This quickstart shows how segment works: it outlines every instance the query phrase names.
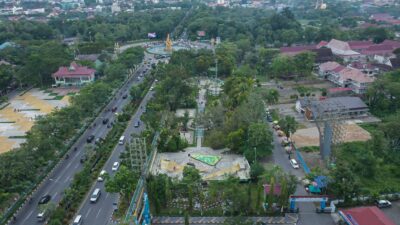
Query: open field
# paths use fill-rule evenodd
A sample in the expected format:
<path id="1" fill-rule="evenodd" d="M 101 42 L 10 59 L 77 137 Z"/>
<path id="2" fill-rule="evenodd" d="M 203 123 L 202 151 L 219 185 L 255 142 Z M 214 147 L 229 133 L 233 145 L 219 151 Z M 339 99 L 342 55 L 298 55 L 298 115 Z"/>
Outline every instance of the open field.
<path id="1" fill-rule="evenodd" d="M 17 95 L 9 100 L 9 105 L 0 110 L 0 154 L 9 151 L 14 148 L 16 148 L 25 141 L 24 137 L 27 131 L 29 131 L 32 127 L 36 118 L 51 113 L 56 108 L 61 108 L 68 105 L 70 96 L 64 95 L 60 95 L 60 93 L 68 93 L 68 89 L 64 89 L 58 90 L 59 89 L 45 90 L 33 89 L 21 95 Z"/>

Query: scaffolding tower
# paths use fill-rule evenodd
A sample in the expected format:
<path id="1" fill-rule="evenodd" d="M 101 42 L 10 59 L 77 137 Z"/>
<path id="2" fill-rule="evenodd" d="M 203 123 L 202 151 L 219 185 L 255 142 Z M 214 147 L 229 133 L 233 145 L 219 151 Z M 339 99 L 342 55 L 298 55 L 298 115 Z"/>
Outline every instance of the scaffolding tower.
<path id="1" fill-rule="evenodd" d="M 129 151 L 130 155 L 131 168 L 140 175 L 143 170 L 145 164 L 147 160 L 147 155 L 146 142 L 145 138 L 132 138 L 128 146 Z"/>
<path id="2" fill-rule="evenodd" d="M 315 122 L 318 129 L 319 134 L 320 148 L 320 153 L 322 160 L 332 159 L 332 147 L 337 145 L 341 143 L 344 139 L 345 134 L 345 130 L 344 123 L 347 116 L 349 115 L 347 109 L 344 105 L 337 101 L 312 101 L 308 100 L 309 107 L 312 113 L 312 117 Z"/>

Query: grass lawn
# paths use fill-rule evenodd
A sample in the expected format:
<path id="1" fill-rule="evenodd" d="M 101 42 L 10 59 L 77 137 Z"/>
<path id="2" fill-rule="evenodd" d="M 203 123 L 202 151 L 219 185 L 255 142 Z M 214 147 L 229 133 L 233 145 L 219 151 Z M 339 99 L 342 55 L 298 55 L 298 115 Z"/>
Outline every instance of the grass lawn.
<path id="1" fill-rule="evenodd" d="M 377 131 L 378 129 L 378 123 L 360 123 L 362 124 L 357 124 L 361 127 L 366 130 L 370 133 L 372 134 L 373 133 Z"/>

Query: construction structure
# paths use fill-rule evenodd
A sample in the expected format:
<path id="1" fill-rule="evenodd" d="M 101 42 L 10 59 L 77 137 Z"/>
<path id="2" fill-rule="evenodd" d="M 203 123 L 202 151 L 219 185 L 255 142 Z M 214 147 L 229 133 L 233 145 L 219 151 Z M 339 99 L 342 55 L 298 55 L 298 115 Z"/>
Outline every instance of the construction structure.
<path id="1" fill-rule="evenodd" d="M 130 155 L 130 158 L 131 168 L 135 171 L 141 174 L 144 168 L 144 165 L 147 160 L 147 155 L 146 142 L 145 138 L 132 138 L 130 142 L 127 147 L 129 151 Z"/>
<path id="2" fill-rule="evenodd" d="M 322 160 L 332 159 L 332 146 L 336 145 L 342 142 L 344 138 L 345 133 L 344 126 L 344 121 L 346 117 L 350 114 L 347 112 L 348 108 L 340 101 L 331 100 L 329 101 L 312 101 L 308 99 L 305 99 L 305 102 L 309 105 L 307 106 L 310 110 L 310 115 L 315 122 L 318 129 L 319 134 L 320 146 L 320 154 Z"/>

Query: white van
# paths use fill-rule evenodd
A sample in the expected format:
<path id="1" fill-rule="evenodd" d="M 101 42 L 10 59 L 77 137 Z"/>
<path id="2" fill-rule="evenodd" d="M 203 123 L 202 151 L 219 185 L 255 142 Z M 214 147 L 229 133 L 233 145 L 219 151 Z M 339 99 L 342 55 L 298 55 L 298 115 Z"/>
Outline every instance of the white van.
<path id="1" fill-rule="evenodd" d="M 82 219 L 83 221 L 82 216 L 83 215 L 80 215 L 76 216 L 76 217 L 72 225 L 81 225 L 82 223 Z"/>
<path id="2" fill-rule="evenodd" d="M 96 188 L 92 194 L 90 200 L 91 203 L 96 203 L 101 194 L 101 192 L 99 188 Z"/>
<path id="3" fill-rule="evenodd" d="M 119 144 L 122 145 L 123 145 L 125 140 L 125 136 L 121 136 L 119 140 Z"/>
<path id="4" fill-rule="evenodd" d="M 298 169 L 299 167 L 299 166 L 296 160 L 295 159 L 291 159 L 290 161 L 290 165 L 291 164 L 293 168 Z"/>

